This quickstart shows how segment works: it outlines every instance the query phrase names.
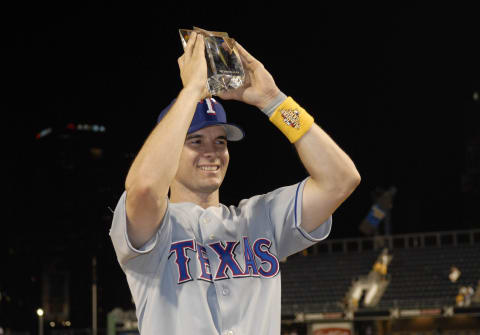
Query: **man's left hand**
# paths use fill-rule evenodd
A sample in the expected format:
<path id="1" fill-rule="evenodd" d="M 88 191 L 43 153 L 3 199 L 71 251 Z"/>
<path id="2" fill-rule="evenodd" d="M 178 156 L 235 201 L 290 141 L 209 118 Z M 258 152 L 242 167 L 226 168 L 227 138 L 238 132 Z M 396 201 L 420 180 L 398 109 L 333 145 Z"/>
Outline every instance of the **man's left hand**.
<path id="1" fill-rule="evenodd" d="M 256 59 L 249 53 L 237 42 L 236 44 L 245 72 L 245 84 L 241 87 L 237 89 L 219 92 L 218 95 L 221 99 L 228 100 L 238 100 L 262 109 L 267 106 L 269 102 L 275 98 L 280 92 L 271 74 L 267 71 L 262 63 Z"/>

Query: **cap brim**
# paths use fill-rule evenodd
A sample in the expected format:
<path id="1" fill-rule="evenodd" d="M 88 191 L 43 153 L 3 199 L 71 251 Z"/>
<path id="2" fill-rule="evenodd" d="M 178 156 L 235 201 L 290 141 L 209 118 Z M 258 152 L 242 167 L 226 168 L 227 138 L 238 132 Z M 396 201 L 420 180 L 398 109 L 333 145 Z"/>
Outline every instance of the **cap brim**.
<path id="1" fill-rule="evenodd" d="M 243 129 L 238 126 L 234 124 L 223 124 L 224 129 L 225 128 L 227 135 L 227 140 L 230 141 L 239 141 L 243 139 L 245 135 Z"/>

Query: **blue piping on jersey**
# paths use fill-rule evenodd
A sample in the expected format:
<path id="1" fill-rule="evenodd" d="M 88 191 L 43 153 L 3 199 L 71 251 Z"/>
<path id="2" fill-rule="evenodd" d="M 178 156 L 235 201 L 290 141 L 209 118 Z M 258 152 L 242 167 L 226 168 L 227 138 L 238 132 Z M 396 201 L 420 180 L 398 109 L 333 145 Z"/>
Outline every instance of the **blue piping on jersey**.
<path id="1" fill-rule="evenodd" d="M 299 226 L 297 220 L 297 201 L 299 190 L 301 185 L 305 183 L 306 181 L 304 180 L 303 182 L 298 185 L 296 192 L 294 207 L 294 214 L 295 222 L 295 226 L 300 233 L 307 239 L 310 241 L 314 242 L 318 242 L 318 240 L 312 239 L 307 233 L 307 236 Z"/>

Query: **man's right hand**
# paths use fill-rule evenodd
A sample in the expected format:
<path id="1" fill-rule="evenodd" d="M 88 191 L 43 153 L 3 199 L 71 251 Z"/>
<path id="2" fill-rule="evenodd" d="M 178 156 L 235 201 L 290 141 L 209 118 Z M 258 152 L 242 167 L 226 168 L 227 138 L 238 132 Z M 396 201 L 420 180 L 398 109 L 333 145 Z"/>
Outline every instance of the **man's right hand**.
<path id="1" fill-rule="evenodd" d="M 182 82 L 185 89 L 199 94 L 198 100 L 201 100 L 209 95 L 207 88 L 207 65 L 205 55 L 205 48 L 204 37 L 196 32 L 192 32 L 186 46 L 184 53 L 178 60 Z"/>
<path id="2" fill-rule="evenodd" d="M 198 102 L 207 96 L 207 65 L 205 55 L 205 46 L 203 37 L 193 32 L 187 44 L 184 54 L 178 59 L 181 77 L 184 88 L 177 97 L 176 101 L 167 114 L 151 133 L 145 142 L 130 168 L 125 184 L 125 188 L 127 192 L 126 207 L 128 220 L 127 229 L 129 238 L 133 246 L 137 248 L 142 246 L 153 237 L 160 227 L 167 208 L 167 198 L 169 187 L 174 179 L 179 165 L 181 153 L 183 149 L 185 138 Z M 168 161 L 164 157 L 169 157 Z"/>

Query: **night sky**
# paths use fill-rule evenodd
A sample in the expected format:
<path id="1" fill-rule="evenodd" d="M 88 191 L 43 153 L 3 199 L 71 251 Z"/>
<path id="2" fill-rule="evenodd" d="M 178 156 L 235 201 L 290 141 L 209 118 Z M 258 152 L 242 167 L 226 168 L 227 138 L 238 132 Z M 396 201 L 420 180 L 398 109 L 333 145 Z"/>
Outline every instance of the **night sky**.
<path id="1" fill-rule="evenodd" d="M 121 193 L 130 164 L 154 125 L 159 111 L 174 99 L 181 88 L 177 59 L 183 53 L 177 29 L 197 26 L 211 30 L 226 31 L 266 66 L 282 91 L 291 96 L 312 114 L 317 122 L 354 161 L 362 177 L 362 183 L 334 215 L 333 238 L 361 237 L 358 227 L 372 203 L 371 192 L 376 188 L 397 187 L 392 216 L 394 234 L 478 228 L 480 215 L 475 211 L 478 199 L 479 143 L 480 81 L 479 22 L 476 8 L 417 5 L 398 7 L 307 5 L 289 4 L 258 8 L 238 2 L 190 5 L 181 3 L 166 5 L 162 2 L 144 5 L 100 1 L 80 4 L 21 5 L 2 8 L 2 98 L 0 102 L 4 137 L 4 213 L 0 233 L 2 237 L 0 291 L 9 295 L 12 301 L 0 300 L 0 323 L 8 323 L 17 330 L 33 326 L 21 320 L 35 320 L 34 311 L 40 304 L 41 275 L 45 268 L 59 266 L 69 272 L 75 289 L 71 296 L 72 325 L 80 327 L 89 327 L 90 262 L 93 255 L 98 257 L 101 318 L 114 307 L 131 307 L 125 279 L 116 261 L 108 235 L 111 219 L 109 208 L 114 208 Z M 242 199 L 300 181 L 307 176 L 288 140 L 256 108 L 233 101 L 224 101 L 228 119 L 246 129 L 246 137 L 242 142 L 230 144 L 230 167 L 221 190 L 221 202 L 235 205 Z M 74 131 L 65 126 L 83 124 L 105 125 L 106 133 Z M 36 140 L 35 135 L 47 127 L 53 130 L 49 135 Z M 101 148 L 102 156 L 95 159 L 90 148 Z"/>

